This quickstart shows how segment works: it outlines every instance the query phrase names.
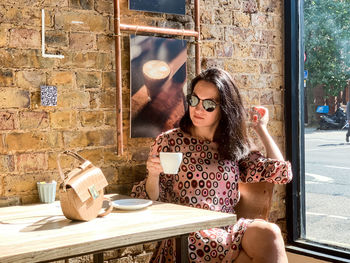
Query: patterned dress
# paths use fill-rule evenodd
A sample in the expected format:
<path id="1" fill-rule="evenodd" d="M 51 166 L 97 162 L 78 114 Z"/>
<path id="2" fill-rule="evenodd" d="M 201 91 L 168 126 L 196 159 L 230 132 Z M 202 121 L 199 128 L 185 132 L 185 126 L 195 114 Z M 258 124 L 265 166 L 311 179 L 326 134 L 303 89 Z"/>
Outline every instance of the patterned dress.
<path id="1" fill-rule="evenodd" d="M 264 157 L 258 152 L 251 152 L 248 157 L 240 161 L 220 160 L 217 148 L 218 144 L 214 142 L 201 140 L 188 134 L 178 128 L 163 133 L 157 137 L 151 148 L 151 155 L 159 154 L 159 152 L 183 152 L 183 158 L 178 174 L 174 175 L 166 174 L 160 174 L 159 201 L 167 202 L 228 213 L 235 213 L 234 208 L 239 200 L 238 182 L 256 182 L 265 181 L 284 185 L 292 179 L 291 166 L 289 162 L 270 159 Z M 220 228 L 216 228 L 195 232 L 189 235 L 188 243 L 189 262 L 233 262 L 238 255 L 242 238 L 247 226 L 253 220 L 241 218 L 235 225 Z M 175 262 L 175 239 L 170 239 L 161 242 L 153 257 L 151 262 Z M 148 198 L 145 188 L 145 180 L 133 187 L 132 196 L 140 198 Z"/>

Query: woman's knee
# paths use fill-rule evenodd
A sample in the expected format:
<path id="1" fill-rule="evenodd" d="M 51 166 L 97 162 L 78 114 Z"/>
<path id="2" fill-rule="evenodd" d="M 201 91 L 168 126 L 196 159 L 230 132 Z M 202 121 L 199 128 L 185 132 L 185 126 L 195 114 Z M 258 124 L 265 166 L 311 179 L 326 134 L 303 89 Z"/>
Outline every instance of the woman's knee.
<path id="1" fill-rule="evenodd" d="M 277 242 L 283 242 L 283 239 L 280 228 L 275 224 L 262 220 L 256 220 L 249 225 L 248 225 L 247 229 L 244 235 L 243 240 L 246 239 L 246 241 L 250 243 L 252 242 L 258 245 L 261 244 L 259 241 L 265 241 L 264 244 L 266 241 Z"/>

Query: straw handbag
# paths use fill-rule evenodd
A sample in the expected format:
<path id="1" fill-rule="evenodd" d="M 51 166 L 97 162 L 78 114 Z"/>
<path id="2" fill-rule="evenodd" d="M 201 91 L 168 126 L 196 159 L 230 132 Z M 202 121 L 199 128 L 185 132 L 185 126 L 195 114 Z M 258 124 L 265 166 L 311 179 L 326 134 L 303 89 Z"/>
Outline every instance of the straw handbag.
<path id="1" fill-rule="evenodd" d="M 76 153 L 69 151 L 65 151 L 62 153 L 73 157 L 79 161 L 79 166 L 68 173 L 64 174 L 61 168 L 60 161 L 60 153 L 57 159 L 58 168 L 62 181 L 59 190 L 59 194 L 61 206 L 64 215 L 69 219 L 73 220 L 88 221 L 100 216 L 104 216 L 110 213 L 113 207 L 112 206 L 110 200 L 104 197 L 104 189 L 108 184 L 106 179 L 100 168 L 96 167 L 89 161 L 85 159 Z M 101 213 L 100 212 L 104 200 L 109 200 L 109 208 Z"/>

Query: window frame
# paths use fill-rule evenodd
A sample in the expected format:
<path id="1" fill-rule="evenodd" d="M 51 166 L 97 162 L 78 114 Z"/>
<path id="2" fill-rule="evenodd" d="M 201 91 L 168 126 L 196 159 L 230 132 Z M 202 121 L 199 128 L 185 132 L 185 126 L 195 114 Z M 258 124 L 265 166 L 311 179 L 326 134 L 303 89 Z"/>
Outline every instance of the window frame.
<path id="1" fill-rule="evenodd" d="M 285 77 L 285 127 L 286 149 L 286 157 L 292 163 L 293 178 L 292 182 L 287 185 L 286 211 L 287 229 L 287 251 L 328 261 L 335 262 L 349 262 L 350 252 L 339 249 L 331 246 L 313 242 L 304 238 L 303 233 L 305 233 L 305 182 L 304 147 L 304 130 L 302 126 L 304 122 L 304 116 L 303 112 L 304 106 L 304 96 L 299 96 L 304 93 L 303 76 L 304 66 L 303 29 L 302 25 L 303 21 L 303 0 L 291 0 L 289 1 L 284 1 L 284 50 L 285 55 L 284 59 Z"/>

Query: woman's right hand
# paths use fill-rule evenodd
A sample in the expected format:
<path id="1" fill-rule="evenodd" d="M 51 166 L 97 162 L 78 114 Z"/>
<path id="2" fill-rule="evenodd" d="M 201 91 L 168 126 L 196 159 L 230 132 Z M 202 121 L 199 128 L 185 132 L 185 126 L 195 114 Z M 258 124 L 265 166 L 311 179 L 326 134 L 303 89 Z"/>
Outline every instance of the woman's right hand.
<path id="1" fill-rule="evenodd" d="M 161 165 L 159 156 L 155 155 L 150 155 L 146 163 L 147 171 L 148 169 L 148 174 L 146 184 L 146 191 L 151 200 L 157 200 L 159 197 L 159 176 L 161 172 L 163 172 L 162 166 Z"/>
<path id="2" fill-rule="evenodd" d="M 163 169 L 160 163 L 160 160 L 159 155 L 150 155 L 147 161 L 146 166 L 148 171 L 148 175 L 151 176 L 159 176 L 159 174 L 163 172 Z"/>

